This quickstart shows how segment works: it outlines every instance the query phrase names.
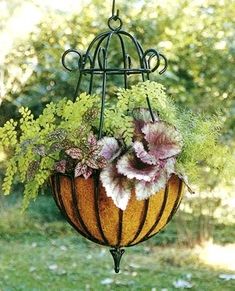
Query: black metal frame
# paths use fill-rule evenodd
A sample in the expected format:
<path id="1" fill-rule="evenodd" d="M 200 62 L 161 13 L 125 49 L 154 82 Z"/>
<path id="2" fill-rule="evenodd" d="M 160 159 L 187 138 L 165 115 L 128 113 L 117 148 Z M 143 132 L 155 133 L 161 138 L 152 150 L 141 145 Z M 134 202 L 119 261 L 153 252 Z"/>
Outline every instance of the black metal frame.
<path id="1" fill-rule="evenodd" d="M 119 16 L 119 10 L 115 11 L 115 0 L 112 1 L 112 14 L 107 23 L 109 30 L 100 34 L 94 38 L 88 47 L 85 53 L 72 49 L 66 50 L 62 56 L 62 65 L 70 72 L 74 70 L 66 64 L 66 57 L 71 53 L 77 54 L 78 58 L 78 66 L 76 69 L 79 73 L 73 100 L 75 100 L 78 95 L 83 77 L 88 75 L 90 79 L 89 84 L 88 93 L 92 95 L 93 91 L 94 75 L 102 75 L 102 81 L 101 106 L 100 116 L 98 138 L 102 138 L 103 125 L 107 86 L 107 76 L 112 75 L 123 75 L 123 87 L 128 89 L 128 76 L 133 75 L 140 75 L 143 81 L 150 79 L 150 74 L 156 71 L 160 68 L 162 60 L 163 64 L 159 74 L 163 74 L 167 68 L 167 59 L 163 54 L 152 48 L 144 51 L 141 45 L 136 38 L 129 33 L 122 29 L 123 22 Z M 58 175 L 52 179 L 56 193 L 54 193 L 54 197 L 58 206 L 64 214 L 69 223 L 82 235 L 92 241 L 104 245 L 110 245 L 105 236 L 100 222 L 98 201 L 99 189 L 99 172 L 97 171 L 94 178 L 95 188 L 95 205 L 98 229 L 104 242 L 99 241 L 91 235 L 82 221 L 78 209 L 74 205 L 74 211 L 78 220 L 86 233 L 81 232 L 71 221 L 66 213 L 61 196 L 60 188 L 58 179 Z M 108 59 L 110 43 L 114 37 L 120 42 L 122 61 L 122 67 L 109 67 Z M 122 223 L 123 211 L 119 210 L 119 223 L 118 244 L 110 251 L 113 257 L 115 266 L 115 272 L 119 272 L 119 264 L 124 250 L 120 249 L 120 245 L 122 234 Z M 141 241 L 148 239 L 160 220 L 164 211 L 168 195 L 168 188 L 166 187 L 164 198 L 164 202 L 155 223 L 146 235 Z M 130 41 L 135 48 L 138 58 L 139 67 L 132 67 L 132 57 L 127 53 L 126 41 Z M 135 237 L 128 244 L 128 246 L 133 246 L 133 243 L 140 233 L 143 228 L 148 211 L 149 201 L 146 199 L 144 206 L 144 214 L 139 228 L 136 233 Z M 149 96 L 146 93 L 146 102 L 151 115 L 152 120 L 154 121 L 154 115 L 152 110 Z M 174 207 L 173 213 L 178 209 L 181 191 L 181 187 Z M 155 66 L 151 65 L 153 59 L 155 59 Z M 76 199 L 73 188 L 73 200 Z M 73 202 L 77 205 L 77 201 Z"/>
<path id="2" fill-rule="evenodd" d="M 67 49 L 62 56 L 62 63 L 65 69 L 71 72 L 73 69 L 69 68 L 66 63 L 66 58 L 68 54 L 73 53 L 77 54 L 78 58 L 78 66 L 77 68 L 79 75 L 73 99 L 75 100 L 79 92 L 82 79 L 84 75 L 90 75 L 88 94 L 92 94 L 93 90 L 93 85 L 94 75 L 102 75 L 102 91 L 100 121 L 98 138 L 102 138 L 102 133 L 104 118 L 105 101 L 107 84 L 107 75 L 123 75 L 124 88 L 126 89 L 128 85 L 127 77 L 131 75 L 142 75 L 142 81 L 149 80 L 150 74 L 156 71 L 160 66 L 162 60 L 164 61 L 163 66 L 159 73 L 162 74 L 166 71 L 168 63 L 166 57 L 155 49 L 151 48 L 144 51 L 141 45 L 136 38 L 129 33 L 122 29 L 122 21 L 119 16 L 119 9 L 115 15 L 115 0 L 113 0 L 112 15 L 108 20 L 108 26 L 110 30 L 102 33 L 95 37 L 88 47 L 85 53 L 83 53 L 74 49 Z M 120 43 L 123 66 L 122 68 L 108 67 L 108 54 L 111 41 L 115 36 L 118 39 Z M 131 42 L 135 47 L 140 67 L 132 68 L 132 57 L 127 53 L 127 49 L 125 43 L 125 38 Z M 146 95 L 146 100 L 153 122 L 154 118 L 149 97 L 149 96 Z M 156 64 L 151 68 L 151 63 L 154 58 L 156 59 Z M 113 22 L 118 22 L 118 27 L 113 26 Z"/>

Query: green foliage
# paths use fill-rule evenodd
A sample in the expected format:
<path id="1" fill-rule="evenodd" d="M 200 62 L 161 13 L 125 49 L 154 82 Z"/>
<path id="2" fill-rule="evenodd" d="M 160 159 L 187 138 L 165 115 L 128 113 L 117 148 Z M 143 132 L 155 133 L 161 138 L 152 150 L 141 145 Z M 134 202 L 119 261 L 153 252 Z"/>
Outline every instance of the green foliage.
<path id="1" fill-rule="evenodd" d="M 10 145 L 15 145 L 17 142 L 17 133 L 15 129 L 16 129 L 17 123 L 12 119 L 10 119 L 10 120 L 6 122 L 4 126 L 1 128 L 0 129 L 0 136 L 1 140 L 0 149 L 1 151 L 4 147 L 8 147 Z"/>
<path id="2" fill-rule="evenodd" d="M 0 130 L 0 141 L 3 149 L 11 152 L 11 157 L 8 161 L 7 165 L 6 174 L 3 183 L 3 190 L 6 194 L 10 193 L 12 184 L 15 176 L 25 185 L 23 205 L 23 209 L 27 208 L 30 200 L 36 198 L 40 187 L 43 185 L 50 175 L 54 168 L 55 163 L 59 158 L 61 148 L 57 143 L 66 141 L 69 143 L 77 146 L 89 133 L 97 115 L 94 110 L 97 106 L 99 99 L 97 96 L 90 96 L 84 93 L 78 97 L 74 103 L 72 101 L 64 99 L 56 104 L 52 102 L 48 104 L 41 115 L 36 119 L 28 108 L 22 108 L 19 110 L 21 117 L 18 123 L 12 120 L 8 121 Z M 20 134 L 17 133 L 17 127 L 19 124 Z M 91 123 L 87 123 L 90 117 Z"/>
<path id="3" fill-rule="evenodd" d="M 161 84 L 154 82 L 147 81 L 138 84 L 137 86 L 132 86 L 132 88 L 127 90 L 123 89 L 119 89 L 117 94 L 118 100 L 110 109 L 106 111 L 105 130 L 112 133 L 115 136 L 124 136 L 125 142 L 129 145 L 132 140 L 134 128 L 133 127 L 132 117 L 132 113 L 135 108 L 148 108 L 147 99 L 145 98 L 149 97 L 151 105 L 155 111 L 159 114 L 160 118 L 168 123 L 175 124 L 176 118 L 176 110 L 175 106 L 170 98 L 166 96 L 165 89 Z"/>
<path id="4" fill-rule="evenodd" d="M 20 108 L 21 117 L 19 121 L 20 133 L 17 141 L 17 123 L 10 119 L 0 130 L 0 141 L 4 148 L 12 151 L 12 158 L 9 159 L 3 186 L 4 193 L 9 194 L 14 176 L 18 176 L 19 180 L 25 184 L 23 208 L 27 208 L 30 200 L 36 198 L 40 187 L 44 184 L 54 169 L 55 163 L 59 161 L 63 155 L 63 151 L 68 147 L 79 147 L 85 143 L 90 132 L 97 133 L 99 122 L 98 114 L 100 107 L 100 97 L 95 95 L 89 95 L 82 93 L 74 102 L 64 99 L 56 103 L 51 102 L 46 107 L 41 115 L 35 119 L 29 108 Z M 214 168 L 219 172 L 226 168 L 228 161 L 232 160 L 229 151 L 224 149 L 218 142 L 219 131 L 221 124 L 219 115 L 209 119 L 201 115 L 195 115 L 176 106 L 171 98 L 167 97 L 164 87 L 159 83 L 146 81 L 126 90 L 120 88 L 117 93 L 118 98 L 111 98 L 105 109 L 105 119 L 103 131 L 103 135 L 110 135 L 119 140 L 123 140 L 127 147 L 131 145 L 134 135 L 133 110 L 137 108 L 147 108 L 147 97 L 151 100 L 152 110 L 157 113 L 158 118 L 176 127 L 183 137 L 183 149 L 177 160 L 178 172 L 189 177 L 190 181 L 196 181 L 202 172 L 200 166 Z"/>
<path id="5" fill-rule="evenodd" d="M 225 147 L 234 147 L 234 110 L 235 106 L 233 84 L 235 51 L 233 45 L 234 34 L 233 23 L 234 2 L 228 0 L 224 1 L 208 0 L 201 2 L 185 0 L 179 0 L 175 2 L 168 0 L 160 4 L 155 1 L 142 1 L 136 6 L 136 2 L 120 0 L 118 6 L 124 24 L 123 28 L 133 33 L 145 48 L 154 47 L 165 54 L 169 61 L 168 71 L 162 76 L 155 75 L 167 89 L 167 93 L 179 104 L 184 105 L 194 111 L 214 113 L 218 108 L 222 108 L 223 131 L 224 135 L 223 143 Z M 77 71 L 70 74 L 62 70 L 60 60 L 62 52 L 69 47 L 84 51 L 92 39 L 98 32 L 107 30 L 106 20 L 110 13 L 110 1 L 95 0 L 85 6 L 77 18 L 77 13 L 69 14 L 48 10 L 36 29 L 30 34 L 27 40 L 16 42 L 9 54 L 5 56 L 4 64 L 1 68 L 5 93 L 0 108 L 0 124 L 14 116 L 18 118 L 17 109 L 23 106 L 28 106 L 37 117 L 46 105 L 54 99 L 60 100 L 65 96 L 73 97 L 77 76 Z M 116 64 L 120 62 L 120 49 L 115 43 L 110 56 L 110 63 Z M 108 80 L 108 88 L 112 93 L 114 85 L 123 86 L 122 80 L 117 76 L 112 76 L 112 80 Z M 122 117 L 119 121 L 127 125 L 125 141 L 129 142 L 132 129 L 129 120 Z M 2 17 L 3 21 L 13 14 L 14 6 L 21 6 L 18 2 L 6 3 L 9 8 L 9 14 Z M 210 169 L 205 174 L 209 183 L 214 183 L 214 170 Z M 88 79 L 84 78 L 82 84 L 82 91 L 87 89 Z M 95 88 L 100 88 L 100 79 L 94 78 Z M 128 55 L 135 55 L 132 47 L 128 47 Z M 72 60 L 70 65 L 75 65 L 76 60 Z M 133 58 L 133 63 L 137 65 L 137 60 Z M 221 147 L 222 152 L 226 151 Z M 122 135 L 123 131 L 118 134 Z"/>
<path id="6" fill-rule="evenodd" d="M 195 1 L 185 0 L 169 1 L 149 1 L 121 0 L 117 3 L 123 23 L 123 28 L 134 34 L 146 50 L 150 47 L 156 48 L 168 58 L 169 64 L 166 73 L 162 76 L 155 74 L 152 78 L 161 82 L 167 89 L 167 93 L 179 104 L 189 108 L 194 112 L 206 112 L 212 114 L 219 108 L 223 108 L 221 119 L 223 123 L 221 145 L 216 147 L 218 153 L 213 155 L 213 168 L 209 166 L 210 159 L 207 160 L 208 164 L 200 163 L 194 168 L 195 161 L 186 160 L 187 150 L 182 157 L 184 168 L 189 169 L 202 189 L 210 189 L 215 187 L 224 176 L 231 177 L 234 172 L 234 156 L 229 162 L 226 158 L 228 150 L 234 150 L 235 142 L 235 102 L 234 79 L 235 71 L 234 60 L 235 56 L 234 43 L 234 18 L 235 2 L 230 0 L 220 1 L 215 0 Z M 64 50 L 70 47 L 79 49 L 84 51 L 91 40 L 98 32 L 107 30 L 107 18 L 110 14 L 110 1 L 92 0 L 78 13 L 63 13 L 58 10 L 52 12 L 49 7 L 43 10 L 44 16 L 39 24 L 26 39 L 15 40 L 8 54 L 2 60 L 0 71 L 1 87 L 0 125 L 2 125 L 11 118 L 18 118 L 18 109 L 22 106 L 28 106 L 36 117 L 41 113 L 46 104 L 52 101 L 59 100 L 65 96 L 73 97 L 77 76 L 77 71 L 70 74 L 62 69 L 60 59 Z M 5 9 L 1 10 L 0 29 L 12 39 L 13 35 L 5 30 L 7 22 L 15 17 L 15 13 L 18 7 L 25 4 L 25 1 L 5 1 L 9 11 L 4 15 Z M 113 85 L 123 86 L 122 80 L 116 76 L 112 76 L 112 80 L 108 80 L 108 86 L 113 91 Z M 112 51 L 112 62 L 116 64 L 120 61 L 119 47 L 114 47 Z M 197 196 L 200 212 L 207 211 L 208 203 Z M 8 177 L 13 177 L 16 167 L 13 161 L 12 166 L 8 168 Z M 188 147 L 195 151 L 195 156 L 200 154 L 196 144 L 192 144 Z M 83 79 L 82 90 L 87 90 L 87 79 Z M 221 202 L 226 199 L 224 191 L 220 191 Z M 98 78 L 95 83 L 96 87 L 101 87 Z M 12 144 L 14 139 L 10 137 L 6 140 Z M 133 49 L 129 48 L 128 54 L 133 55 Z M 4 171 L 3 166 L 5 162 L 1 162 L 1 173 Z M 187 134 L 190 145 L 190 129 Z M 201 178 L 197 173 L 200 166 Z M 35 1 L 27 0 L 33 6 Z M 12 182 L 9 178 L 7 189 Z M 131 133 L 132 128 L 130 123 L 128 127 Z M 221 172 L 223 162 L 226 166 Z M 185 132 L 189 126 L 185 123 Z M 219 171 L 216 162 L 221 166 Z M 182 170 L 181 163 L 177 165 Z M 4 145 L 0 142 L 0 148 Z"/>

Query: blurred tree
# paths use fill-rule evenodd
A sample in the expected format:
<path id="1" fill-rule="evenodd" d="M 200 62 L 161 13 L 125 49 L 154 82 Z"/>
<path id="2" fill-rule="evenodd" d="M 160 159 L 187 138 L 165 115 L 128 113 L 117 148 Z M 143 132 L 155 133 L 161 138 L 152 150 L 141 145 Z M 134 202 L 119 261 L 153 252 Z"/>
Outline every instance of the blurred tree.
<path id="1" fill-rule="evenodd" d="M 234 131 L 234 112 L 235 108 L 234 99 L 233 80 L 235 73 L 234 59 L 235 53 L 235 35 L 233 13 L 235 6 L 234 1 L 215 1 L 211 0 L 203 1 L 167 1 L 158 4 L 154 1 L 132 1 L 127 2 L 121 1 L 117 4 L 124 22 L 124 27 L 136 35 L 145 48 L 156 47 L 167 55 L 169 62 L 168 72 L 160 78 L 177 101 L 199 111 L 208 111 L 213 112 L 219 108 L 223 109 L 226 126 L 226 132 L 232 135 Z M 111 7 L 111 1 L 94 0 L 83 9 L 79 15 L 70 15 L 63 13 L 58 13 L 49 12 L 41 22 L 35 31 L 30 34 L 27 42 L 17 43 L 5 60 L 5 80 L 6 88 L 5 101 L 0 110 L 5 112 L 4 107 L 9 102 L 14 106 L 26 105 L 32 107 L 34 111 L 41 110 L 43 104 L 54 98 L 71 96 L 75 83 L 75 76 L 70 75 L 61 68 L 60 57 L 64 50 L 70 47 L 84 50 L 95 35 L 99 32 L 107 29 L 106 20 L 110 14 Z M 159 80 L 159 75 L 154 77 Z"/>

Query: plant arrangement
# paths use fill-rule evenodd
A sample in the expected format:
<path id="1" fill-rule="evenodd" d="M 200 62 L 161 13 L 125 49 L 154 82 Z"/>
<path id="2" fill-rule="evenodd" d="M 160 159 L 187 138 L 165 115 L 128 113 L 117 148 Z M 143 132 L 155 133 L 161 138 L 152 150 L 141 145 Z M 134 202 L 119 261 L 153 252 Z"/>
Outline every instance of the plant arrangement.
<path id="1" fill-rule="evenodd" d="M 107 98 L 106 102 L 105 115 L 102 133 L 102 137 L 98 139 L 100 108 L 100 96 L 82 93 L 74 102 L 64 99 L 57 103 L 49 103 L 40 116 L 36 119 L 28 108 L 23 108 L 19 110 L 21 117 L 19 121 L 9 120 L 0 130 L 1 150 L 7 150 L 10 156 L 7 162 L 7 169 L 3 184 L 3 189 L 6 194 L 10 193 L 13 182 L 16 177 L 25 185 L 24 193 L 23 208 L 27 207 L 31 199 L 36 198 L 39 189 L 53 173 L 60 173 L 86 179 L 98 173 L 100 180 L 106 191 L 107 196 L 111 197 L 117 207 L 125 210 L 133 191 L 139 200 L 146 199 L 165 187 L 172 174 L 178 175 L 189 188 L 188 183 L 194 183 L 200 175 L 201 169 L 201 164 L 210 166 L 218 171 L 222 171 L 229 156 L 228 150 L 222 150 L 218 142 L 219 131 L 221 124 L 219 115 L 209 118 L 181 109 L 175 105 L 172 99 L 166 95 L 164 87 L 159 83 L 147 81 L 138 84 L 128 89 L 118 89 L 116 96 Z M 148 108 L 146 100 L 147 95 L 151 99 L 152 111 Z"/>

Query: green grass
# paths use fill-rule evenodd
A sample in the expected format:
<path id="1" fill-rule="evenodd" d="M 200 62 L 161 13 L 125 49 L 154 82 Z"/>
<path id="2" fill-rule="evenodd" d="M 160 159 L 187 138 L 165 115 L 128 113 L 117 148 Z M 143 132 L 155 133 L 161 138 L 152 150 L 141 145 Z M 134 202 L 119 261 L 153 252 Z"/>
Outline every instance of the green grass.
<path id="1" fill-rule="evenodd" d="M 0 240 L 0 247 L 1 251 L 0 258 L 1 263 L 0 268 L 0 290 L 6 291 L 17 290 L 27 291 L 28 290 L 79 290 L 152 290 L 152 288 L 174 290 L 173 282 L 181 278 L 186 278 L 187 274 L 191 274 L 192 290 L 209 290 L 213 291 L 230 290 L 234 290 L 233 280 L 225 282 L 218 277 L 223 270 L 217 270 L 204 266 L 197 260 L 189 249 L 181 248 L 163 248 L 155 247 L 151 250 L 145 245 L 136 247 L 132 249 L 127 249 L 122 262 L 122 270 L 120 274 L 116 275 L 112 269 L 112 260 L 107 248 L 101 248 L 90 243 L 88 244 L 75 236 L 61 237 L 52 240 L 48 237 L 38 236 L 32 242 L 33 236 L 29 240 L 21 241 L 15 240 L 11 241 Z M 109 279 L 110 284 L 104 285 L 105 280 Z"/>
<path id="2" fill-rule="evenodd" d="M 61 217 L 51 199 L 43 195 L 37 200 L 37 204 L 33 205 L 27 213 L 21 215 L 15 200 L 11 201 L 11 208 L 5 199 L 1 198 L 0 218 L 0 291 L 42 291 L 47 290 L 51 291 L 82 290 L 141 290 L 145 291 L 180 290 L 173 287 L 173 282 L 179 279 L 183 279 L 193 284 L 191 290 L 204 291 L 234 291 L 234 280 L 226 281 L 219 278 L 219 274 L 232 272 L 227 270 L 217 269 L 200 261 L 192 248 L 177 244 L 157 246 L 155 242 L 159 241 L 165 244 L 170 240 L 175 241 L 172 237 L 177 235 L 174 225 L 175 221 L 169 225 L 169 233 L 167 228 L 165 232 L 150 241 L 132 248 L 127 248 L 122 260 L 120 274 L 115 274 L 113 270 L 113 261 L 108 249 L 92 243 L 88 242 L 76 233 Z M 226 235 L 224 228 L 222 233 Z"/>

